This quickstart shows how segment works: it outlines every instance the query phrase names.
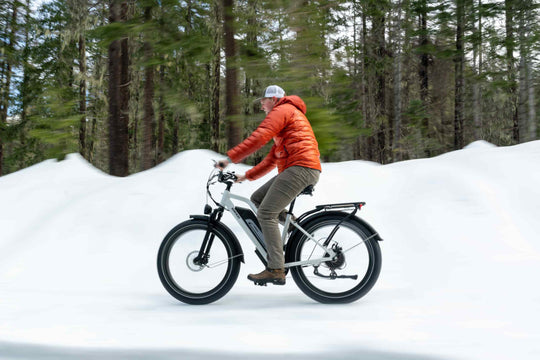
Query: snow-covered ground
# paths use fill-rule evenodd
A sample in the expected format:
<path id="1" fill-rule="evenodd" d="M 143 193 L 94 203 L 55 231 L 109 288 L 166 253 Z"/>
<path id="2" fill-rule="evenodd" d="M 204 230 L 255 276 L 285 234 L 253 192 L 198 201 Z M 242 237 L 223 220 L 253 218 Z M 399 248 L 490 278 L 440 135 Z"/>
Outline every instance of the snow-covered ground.
<path id="1" fill-rule="evenodd" d="M 498 147 L 478 141 L 464 149 L 429 159 L 402 162 L 384 166 L 362 161 L 323 164 L 323 174 L 313 197 L 302 197 L 297 204 L 297 214 L 318 204 L 356 200 L 368 203 L 359 214 L 386 239 L 381 244 L 384 265 L 378 283 L 363 299 L 348 305 L 322 305 L 303 295 L 289 276 L 286 286 L 257 287 L 248 282 L 246 274 L 263 269 L 250 242 L 228 214 L 223 219 L 237 233 L 247 258 L 236 284 L 224 298 L 207 306 L 191 306 L 178 302 L 163 289 L 156 271 L 156 254 L 162 239 L 171 227 L 204 209 L 206 180 L 217 154 L 204 150 L 182 152 L 154 169 L 123 178 L 110 177 L 89 165 L 77 154 L 59 162 L 51 160 L 0 178 L 0 359 L 219 359 L 275 359 L 277 354 L 292 359 L 540 359 L 540 288 L 537 283 L 540 265 L 540 140 L 511 147 Z M 234 186 L 233 190 L 246 197 L 266 179 Z M 242 173 L 248 167 L 235 164 L 232 169 Z"/>

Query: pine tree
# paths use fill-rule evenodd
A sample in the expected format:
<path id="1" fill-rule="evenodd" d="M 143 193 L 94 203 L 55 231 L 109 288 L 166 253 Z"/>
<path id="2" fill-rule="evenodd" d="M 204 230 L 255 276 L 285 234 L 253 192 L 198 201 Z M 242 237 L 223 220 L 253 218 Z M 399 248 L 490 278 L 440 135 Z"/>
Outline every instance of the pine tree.
<path id="1" fill-rule="evenodd" d="M 242 141 L 242 134 L 240 120 L 240 103 L 238 83 L 238 62 L 236 49 L 234 15 L 234 0 L 223 0 L 223 13 L 224 35 L 226 66 L 225 86 L 226 100 L 226 112 L 227 130 L 228 148 L 231 148 L 238 144 Z"/>
<path id="2" fill-rule="evenodd" d="M 128 45 L 126 35 L 121 39 L 113 40 L 109 46 L 109 171 L 111 175 L 120 176 L 126 176 L 129 174 L 128 161 L 128 121 L 129 83 L 128 72 L 129 62 Z M 111 0 L 109 20 L 111 24 L 122 22 L 127 19 L 127 11 L 128 5 L 126 1 Z"/>
<path id="3" fill-rule="evenodd" d="M 456 0 L 456 49 L 454 58 L 455 70 L 455 93 L 454 126 L 454 149 L 461 149 L 464 145 L 464 67 L 465 57 L 464 42 L 465 20 L 465 0 Z"/>

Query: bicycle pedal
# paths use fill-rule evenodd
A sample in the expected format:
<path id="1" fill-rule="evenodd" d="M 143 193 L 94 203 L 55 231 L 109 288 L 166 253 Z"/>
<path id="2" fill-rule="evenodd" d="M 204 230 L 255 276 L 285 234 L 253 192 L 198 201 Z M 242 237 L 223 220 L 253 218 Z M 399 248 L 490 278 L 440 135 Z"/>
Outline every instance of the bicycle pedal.
<path id="1" fill-rule="evenodd" d="M 254 282 L 255 285 L 263 286 L 267 286 L 267 283 L 265 282 Z"/>

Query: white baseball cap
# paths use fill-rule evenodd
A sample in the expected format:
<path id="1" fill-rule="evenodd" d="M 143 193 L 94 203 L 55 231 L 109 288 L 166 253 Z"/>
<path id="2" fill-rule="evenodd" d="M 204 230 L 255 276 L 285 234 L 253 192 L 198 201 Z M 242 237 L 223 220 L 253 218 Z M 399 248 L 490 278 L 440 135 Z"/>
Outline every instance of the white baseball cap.
<path id="1" fill-rule="evenodd" d="M 276 85 L 271 85 L 266 88 L 263 96 L 261 97 L 264 98 L 273 98 L 271 97 L 281 98 L 285 96 L 285 91 L 280 87 Z"/>

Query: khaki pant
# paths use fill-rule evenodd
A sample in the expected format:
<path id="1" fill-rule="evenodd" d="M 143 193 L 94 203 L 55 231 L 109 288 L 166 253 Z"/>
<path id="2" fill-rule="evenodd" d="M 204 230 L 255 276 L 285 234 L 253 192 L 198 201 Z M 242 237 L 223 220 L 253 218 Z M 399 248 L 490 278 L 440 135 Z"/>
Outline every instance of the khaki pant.
<path id="1" fill-rule="evenodd" d="M 257 216 L 261 226 L 267 248 L 268 258 L 268 267 L 272 269 L 279 269 L 284 268 L 284 258 L 283 245 L 278 225 L 278 217 L 283 217 L 285 209 L 300 192 L 310 185 L 314 185 L 319 181 L 320 171 L 300 166 L 293 166 L 286 169 L 263 185 L 252 194 L 251 199 L 258 209 Z"/>

